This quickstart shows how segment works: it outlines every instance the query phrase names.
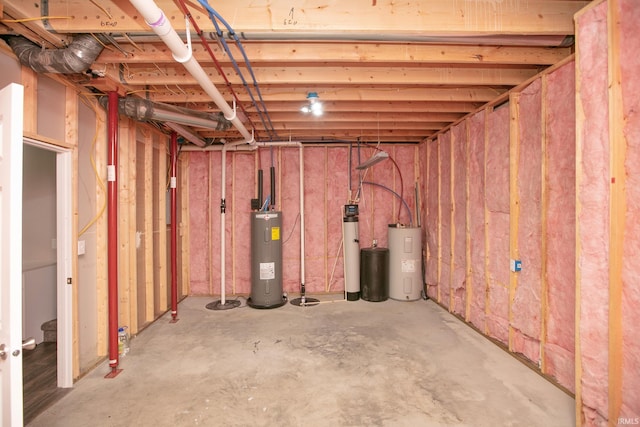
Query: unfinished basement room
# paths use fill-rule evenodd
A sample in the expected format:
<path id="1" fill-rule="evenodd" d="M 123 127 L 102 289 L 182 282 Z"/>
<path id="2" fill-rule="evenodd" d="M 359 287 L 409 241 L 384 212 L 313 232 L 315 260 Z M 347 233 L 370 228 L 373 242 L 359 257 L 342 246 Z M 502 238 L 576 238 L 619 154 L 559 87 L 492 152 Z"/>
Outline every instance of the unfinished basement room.
<path id="1" fill-rule="evenodd" d="M 0 0 L 0 425 L 41 427 L 186 426 L 512 426 L 543 427 L 640 425 L 640 262 L 640 173 L 640 2 L 636 0 L 234 0 Z"/>

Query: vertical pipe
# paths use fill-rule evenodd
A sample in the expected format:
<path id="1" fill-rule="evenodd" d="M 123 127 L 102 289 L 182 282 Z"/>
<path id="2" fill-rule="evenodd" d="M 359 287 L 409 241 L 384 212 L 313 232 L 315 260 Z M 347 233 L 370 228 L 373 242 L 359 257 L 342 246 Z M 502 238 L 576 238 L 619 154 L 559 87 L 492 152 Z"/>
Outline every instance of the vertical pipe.
<path id="1" fill-rule="evenodd" d="M 301 266 L 300 264 L 301 278 L 301 290 L 305 290 L 305 263 L 304 259 L 305 253 L 305 237 L 304 206 L 304 169 L 303 146 L 300 142 L 299 147 L 299 171 L 300 215 L 300 220 L 301 232 L 300 239 L 300 258 Z"/>
<path id="2" fill-rule="evenodd" d="M 270 204 L 272 208 L 275 207 L 276 203 L 276 193 L 275 174 L 275 170 L 274 166 L 271 166 L 270 169 Z"/>
<path id="3" fill-rule="evenodd" d="M 258 184 L 257 194 L 259 210 L 262 208 L 263 198 L 263 171 L 262 169 L 258 169 L 258 179 L 257 186 Z"/>
<path id="4" fill-rule="evenodd" d="M 225 281 L 226 269 L 225 265 L 226 249 L 226 233 L 225 229 L 226 199 L 226 151 L 231 147 L 246 143 L 246 141 L 238 141 L 225 144 L 222 149 L 221 156 L 221 203 L 220 207 L 221 211 L 220 234 L 221 246 L 220 272 L 221 290 L 221 297 L 220 302 L 223 307 L 226 303 L 226 285 Z"/>
<path id="5" fill-rule="evenodd" d="M 108 233 L 108 312 L 109 316 L 108 325 L 109 361 L 112 371 L 116 371 L 119 363 L 118 344 L 118 246 L 117 235 L 118 231 L 117 190 L 118 136 L 118 93 L 112 90 L 108 95 L 108 145 L 107 172 Z"/>
<path id="6" fill-rule="evenodd" d="M 177 136 L 176 132 L 172 132 L 170 146 L 171 167 L 170 188 L 170 204 L 171 226 L 170 235 L 171 233 L 171 252 L 170 256 L 171 262 L 171 313 L 173 321 L 176 321 L 177 315 L 177 298 L 178 300 L 177 289 L 178 286 L 177 281 Z"/>

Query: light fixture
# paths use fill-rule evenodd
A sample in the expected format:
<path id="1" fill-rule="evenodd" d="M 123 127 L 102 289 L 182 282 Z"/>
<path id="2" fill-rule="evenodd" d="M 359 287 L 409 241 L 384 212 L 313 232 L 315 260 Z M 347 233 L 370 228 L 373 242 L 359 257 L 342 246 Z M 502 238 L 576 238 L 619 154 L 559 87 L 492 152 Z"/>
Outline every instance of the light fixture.
<path id="1" fill-rule="evenodd" d="M 361 164 L 356 167 L 356 169 L 361 170 L 367 169 L 380 162 L 388 158 L 389 158 L 389 154 L 387 152 L 383 151 L 377 151 L 373 156 Z"/>
<path id="2" fill-rule="evenodd" d="M 319 96 L 318 96 L 317 92 L 309 92 L 306 97 L 309 103 L 301 108 L 302 113 L 311 113 L 315 116 L 321 116 L 323 113 L 322 104 L 319 100 Z"/>

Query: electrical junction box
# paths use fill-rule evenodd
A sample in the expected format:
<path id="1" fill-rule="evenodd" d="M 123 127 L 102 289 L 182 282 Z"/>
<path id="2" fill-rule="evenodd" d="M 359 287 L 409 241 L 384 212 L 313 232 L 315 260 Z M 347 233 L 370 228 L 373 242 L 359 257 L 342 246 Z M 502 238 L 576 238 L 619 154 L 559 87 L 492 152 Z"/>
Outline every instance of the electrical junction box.
<path id="1" fill-rule="evenodd" d="M 520 272 L 522 269 L 522 262 L 519 260 L 512 260 L 514 259 L 510 260 L 510 268 L 512 272 Z"/>

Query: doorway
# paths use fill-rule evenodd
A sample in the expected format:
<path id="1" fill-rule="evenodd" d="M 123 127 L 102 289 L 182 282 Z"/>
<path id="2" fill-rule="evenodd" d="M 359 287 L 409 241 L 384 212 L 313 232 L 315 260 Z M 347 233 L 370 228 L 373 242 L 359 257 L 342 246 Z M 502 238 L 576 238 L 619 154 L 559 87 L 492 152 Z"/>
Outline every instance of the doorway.
<path id="1" fill-rule="evenodd" d="M 65 394 L 65 389 L 73 386 L 72 371 L 72 335 L 71 262 L 72 251 L 71 224 L 71 154 L 69 150 L 29 139 L 24 139 L 23 202 L 23 338 L 34 337 L 38 345 L 34 351 L 24 353 L 23 377 L 25 422 Z"/>

